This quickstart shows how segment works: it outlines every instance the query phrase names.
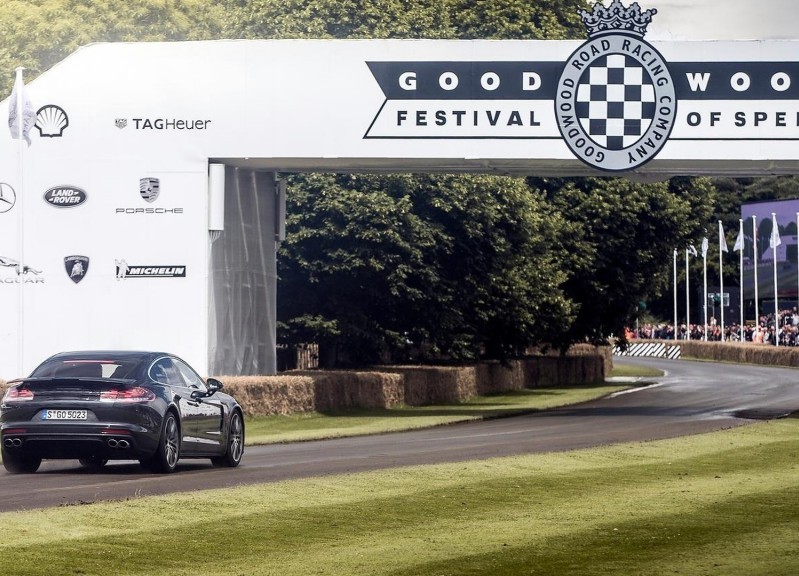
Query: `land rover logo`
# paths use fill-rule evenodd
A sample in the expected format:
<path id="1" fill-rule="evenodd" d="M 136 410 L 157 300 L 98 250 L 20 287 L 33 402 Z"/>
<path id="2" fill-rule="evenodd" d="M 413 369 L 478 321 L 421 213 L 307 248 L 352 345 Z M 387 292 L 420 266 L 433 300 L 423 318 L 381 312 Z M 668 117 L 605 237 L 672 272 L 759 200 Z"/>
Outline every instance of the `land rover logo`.
<path id="1" fill-rule="evenodd" d="M 653 159 L 665 144 L 674 125 L 677 105 L 674 85 L 665 61 L 658 51 L 642 39 L 656 10 L 652 9 L 642 12 L 637 2 L 625 9 L 619 0 L 615 0 L 608 8 L 598 2 L 591 13 L 581 10 L 580 14 L 587 28 L 589 40 L 578 48 L 568 59 L 559 81 L 555 102 L 555 110 L 558 127 L 568 147 L 581 160 L 591 166 L 605 171 L 630 171 Z"/>
<path id="2" fill-rule="evenodd" d="M 44 200 L 51 205 L 60 208 L 70 208 L 78 206 L 87 201 L 87 195 L 85 191 L 79 188 L 71 186 L 57 186 L 47 190 L 43 196 Z"/>

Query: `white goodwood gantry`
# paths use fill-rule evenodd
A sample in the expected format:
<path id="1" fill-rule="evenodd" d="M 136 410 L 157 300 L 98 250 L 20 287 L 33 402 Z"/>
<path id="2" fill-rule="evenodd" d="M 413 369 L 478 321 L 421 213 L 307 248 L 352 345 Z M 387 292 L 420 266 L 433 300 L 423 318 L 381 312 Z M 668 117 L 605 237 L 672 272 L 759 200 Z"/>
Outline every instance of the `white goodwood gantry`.
<path id="1" fill-rule="evenodd" d="M 24 375 L 49 354 L 68 349 L 155 348 L 175 352 L 208 375 L 275 372 L 276 253 L 280 218 L 279 174 L 298 171 L 433 171 L 552 175 L 627 174 L 647 180 L 682 174 L 766 175 L 797 172 L 799 165 L 799 42 L 647 42 L 616 37 L 605 46 L 601 41 L 240 41 L 96 44 L 85 47 L 26 86 L 38 116 L 29 147 L 5 132 L 0 148 L 0 379 Z M 603 151 L 614 151 L 614 164 L 603 164 Z M 614 84 L 618 61 L 627 80 Z M 621 104 L 621 136 L 614 134 Z"/>

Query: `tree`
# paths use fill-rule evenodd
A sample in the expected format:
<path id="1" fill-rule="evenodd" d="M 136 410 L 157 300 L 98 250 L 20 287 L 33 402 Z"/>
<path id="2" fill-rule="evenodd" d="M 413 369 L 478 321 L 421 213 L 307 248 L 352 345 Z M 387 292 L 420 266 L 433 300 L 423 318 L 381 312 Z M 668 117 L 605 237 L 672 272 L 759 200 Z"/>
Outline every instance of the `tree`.
<path id="1" fill-rule="evenodd" d="M 279 255 L 280 298 L 279 317 L 286 328 L 281 335 L 290 341 L 316 340 L 324 350 L 326 365 L 338 362 L 361 363 L 380 361 L 386 352 L 402 346 L 415 306 L 424 296 L 425 286 L 432 283 L 431 272 L 424 262 L 424 250 L 434 244 L 433 231 L 426 228 L 413 211 L 407 187 L 414 184 L 406 177 L 383 178 L 374 176 L 315 174 L 292 177 L 288 196 L 287 237 Z"/>
<path id="2" fill-rule="evenodd" d="M 468 0 L 388 0 L 372 1 L 350 0 L 230 0 L 228 4 L 228 17 L 227 31 L 229 35 L 247 38 L 375 38 L 496 39 L 547 39 L 576 38 L 585 36 L 576 9 L 588 7 L 586 2 L 577 0 L 541 0 L 533 3 L 522 0 L 494 0 L 479 2 Z"/>
<path id="3" fill-rule="evenodd" d="M 10 91 L 14 78 L 13 70 L 19 66 L 27 67 L 26 77 L 33 78 L 62 60 L 82 46 L 95 42 L 125 42 L 214 39 L 220 37 L 224 19 L 224 7 L 208 0 L 8 0 L 0 5 L 0 36 L 4 37 L 0 50 L 0 68 L 9 71 L 7 77 L 0 79 L 0 86 Z"/>
<path id="4" fill-rule="evenodd" d="M 436 291 L 438 298 L 429 302 L 428 323 L 431 340 L 448 353 L 474 358 L 482 354 L 491 358 L 502 358 L 522 352 L 526 347 L 556 337 L 570 321 L 571 307 L 560 288 L 567 276 L 562 269 L 562 217 L 550 209 L 543 196 L 530 190 L 522 178 L 482 176 L 426 176 L 421 183 L 421 194 L 416 203 L 419 214 L 442 231 L 446 242 L 438 242 L 433 253 L 439 284 Z"/>
<path id="5" fill-rule="evenodd" d="M 671 285 L 672 250 L 693 242 L 702 233 L 702 224 L 708 221 L 715 205 L 715 193 L 711 182 L 704 178 L 674 178 L 669 183 L 641 184 L 625 179 L 584 178 L 580 179 L 550 180 L 531 179 L 531 184 L 545 190 L 549 199 L 569 223 L 567 269 L 571 274 L 565 285 L 565 293 L 579 308 L 566 343 L 588 338 L 595 342 L 603 342 L 610 334 L 623 338 L 625 328 L 634 320 L 640 302 L 653 300 Z"/>
<path id="6" fill-rule="evenodd" d="M 280 317 L 285 329 L 280 332 L 290 341 L 317 340 L 327 351 L 324 363 L 362 363 L 401 359 L 412 343 L 414 349 L 457 358 L 474 358 L 483 353 L 493 357 L 505 357 L 551 336 L 568 319 L 570 308 L 559 287 L 566 275 L 559 268 L 561 218 L 549 210 L 541 195 L 534 195 L 521 179 L 483 176 L 339 175 L 294 176 L 289 196 L 288 234 L 279 259 L 281 295 Z"/>

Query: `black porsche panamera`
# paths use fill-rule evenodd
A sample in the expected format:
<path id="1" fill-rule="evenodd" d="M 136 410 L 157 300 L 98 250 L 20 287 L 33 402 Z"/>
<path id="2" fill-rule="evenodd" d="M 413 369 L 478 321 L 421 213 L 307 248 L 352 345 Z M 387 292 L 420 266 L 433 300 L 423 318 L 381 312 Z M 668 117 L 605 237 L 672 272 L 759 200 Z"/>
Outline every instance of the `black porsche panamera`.
<path id="1" fill-rule="evenodd" d="M 222 383 L 209 377 L 206 382 L 184 361 L 173 355 L 160 352 L 121 351 L 89 351 L 56 354 L 43 362 L 26 378 L 12 381 L 0 404 L 0 446 L 4 468 L 10 473 L 34 473 L 44 459 L 78 459 L 84 466 L 100 468 L 110 460 L 137 460 L 147 469 L 158 472 L 174 472 L 180 458 L 210 458 L 215 465 L 233 467 L 240 463 L 244 449 L 244 421 L 241 406 L 229 395 L 221 392 Z"/>

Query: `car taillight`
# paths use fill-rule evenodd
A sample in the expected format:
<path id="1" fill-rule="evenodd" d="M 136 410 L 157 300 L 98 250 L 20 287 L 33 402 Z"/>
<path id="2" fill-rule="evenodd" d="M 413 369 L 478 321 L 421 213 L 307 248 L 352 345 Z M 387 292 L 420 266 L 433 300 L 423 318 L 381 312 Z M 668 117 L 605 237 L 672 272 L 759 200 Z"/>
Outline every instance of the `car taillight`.
<path id="1" fill-rule="evenodd" d="M 118 389 L 114 389 L 100 393 L 100 401 L 115 402 L 148 402 L 155 399 L 155 394 L 151 391 L 141 387 L 132 387 L 134 388 Z"/>
<path id="2" fill-rule="evenodd" d="M 2 401 L 5 403 L 8 402 L 20 402 L 33 400 L 34 396 L 33 392 L 27 388 L 11 387 L 6 391 Z"/>
<path id="3" fill-rule="evenodd" d="M 110 429 L 101 430 L 100 433 L 106 435 L 111 435 L 118 436 L 123 435 L 130 436 L 131 432 L 129 430 L 121 429 L 114 429 L 108 428 Z"/>

